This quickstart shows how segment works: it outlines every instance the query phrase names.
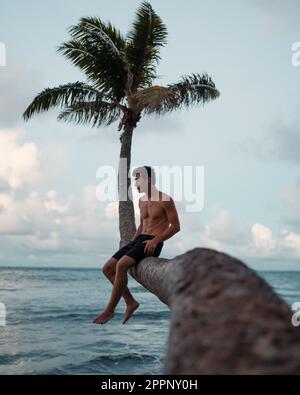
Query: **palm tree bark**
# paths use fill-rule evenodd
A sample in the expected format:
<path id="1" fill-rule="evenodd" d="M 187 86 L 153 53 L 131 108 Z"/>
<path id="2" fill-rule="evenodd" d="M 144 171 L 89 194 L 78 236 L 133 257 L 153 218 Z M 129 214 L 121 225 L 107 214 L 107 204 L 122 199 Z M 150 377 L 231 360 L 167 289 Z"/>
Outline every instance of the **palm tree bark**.
<path id="1" fill-rule="evenodd" d="M 300 330 L 292 326 L 291 319 L 293 313 L 290 308 L 256 272 L 234 257 L 211 249 L 195 248 L 172 259 L 148 257 L 128 271 L 138 282 L 155 295 L 171 309 L 170 331 L 162 374 L 300 374 Z"/>
<path id="2" fill-rule="evenodd" d="M 120 158 L 118 176 L 119 180 L 118 184 L 119 198 L 119 223 L 120 239 L 119 248 L 121 248 L 131 240 L 136 231 L 134 208 L 132 197 L 132 191 L 130 173 L 129 174 L 131 163 L 131 149 L 134 126 L 126 125 L 120 139 L 121 143 Z"/>

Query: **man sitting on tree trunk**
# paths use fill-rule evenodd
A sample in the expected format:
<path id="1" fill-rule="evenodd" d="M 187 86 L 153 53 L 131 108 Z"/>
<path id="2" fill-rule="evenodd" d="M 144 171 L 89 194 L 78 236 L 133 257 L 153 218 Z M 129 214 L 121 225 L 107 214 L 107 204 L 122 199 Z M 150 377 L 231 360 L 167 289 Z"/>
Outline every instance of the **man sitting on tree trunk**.
<path id="1" fill-rule="evenodd" d="M 155 174 L 154 169 L 149 166 L 144 166 L 134 169 L 133 174 L 135 178 L 135 185 L 140 193 L 146 193 L 139 199 L 140 217 L 140 224 L 132 240 L 116 252 L 105 264 L 102 269 L 104 274 L 113 285 L 111 297 L 107 306 L 104 311 L 92 322 L 98 324 L 104 324 L 113 318 L 115 309 L 122 295 L 127 305 L 123 324 L 130 318 L 135 310 L 139 307 L 139 303 L 134 299 L 127 286 L 128 280 L 127 272 L 129 268 L 136 265 L 143 259 L 148 256 L 159 257 L 165 241 L 170 238 L 176 233 L 180 231 L 180 224 L 176 208 L 173 199 L 168 195 L 158 190 L 155 186 Z"/>

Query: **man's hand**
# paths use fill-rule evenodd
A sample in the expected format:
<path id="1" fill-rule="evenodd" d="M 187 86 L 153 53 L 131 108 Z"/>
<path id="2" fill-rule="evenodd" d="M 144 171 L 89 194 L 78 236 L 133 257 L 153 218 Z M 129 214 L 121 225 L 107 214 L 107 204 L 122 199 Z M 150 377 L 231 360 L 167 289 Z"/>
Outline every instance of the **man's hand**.
<path id="1" fill-rule="evenodd" d="M 146 243 L 144 250 L 144 251 L 148 256 L 153 254 L 154 251 L 158 243 L 152 239 L 148 240 L 147 240 L 142 243 Z"/>

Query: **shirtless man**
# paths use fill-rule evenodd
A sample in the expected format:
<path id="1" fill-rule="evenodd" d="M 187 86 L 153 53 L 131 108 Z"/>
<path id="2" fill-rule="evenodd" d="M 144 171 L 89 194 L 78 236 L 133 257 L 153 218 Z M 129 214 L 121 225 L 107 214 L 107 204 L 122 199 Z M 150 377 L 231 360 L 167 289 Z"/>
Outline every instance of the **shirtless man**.
<path id="1" fill-rule="evenodd" d="M 163 247 L 163 241 L 169 239 L 176 233 L 180 231 L 180 225 L 176 208 L 173 199 L 168 195 L 158 190 L 155 186 L 155 176 L 154 169 L 148 166 L 144 166 L 134 169 L 133 174 L 135 178 L 135 185 L 140 193 L 146 193 L 139 199 L 140 217 L 140 224 L 132 240 L 126 245 L 117 251 L 105 264 L 102 270 L 104 274 L 110 281 L 113 285 L 111 297 L 107 306 L 104 310 L 92 323 L 103 324 L 113 318 L 115 309 L 121 297 L 123 296 L 126 304 L 126 310 L 123 325 L 130 318 L 135 310 L 139 307 L 139 303 L 134 299 L 127 286 L 128 281 L 127 272 L 129 268 L 135 265 L 147 256 L 154 256 L 158 257 Z"/>

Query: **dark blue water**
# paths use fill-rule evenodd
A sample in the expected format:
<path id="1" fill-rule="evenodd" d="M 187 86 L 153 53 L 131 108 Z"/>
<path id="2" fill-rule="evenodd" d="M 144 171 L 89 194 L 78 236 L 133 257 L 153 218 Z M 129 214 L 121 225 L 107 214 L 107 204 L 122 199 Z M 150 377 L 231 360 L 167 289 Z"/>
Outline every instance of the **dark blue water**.
<path id="1" fill-rule="evenodd" d="M 9 374 L 127 374 L 158 374 L 160 370 L 166 341 L 168 334 L 169 309 L 154 296 L 129 277 L 128 285 L 134 296 L 140 303 L 140 307 L 126 324 L 122 324 L 126 304 L 122 299 L 118 305 L 113 319 L 105 325 L 97 325 L 90 323 L 105 307 L 109 299 L 112 286 L 99 270 L 57 269 L 8 269 L 0 268 L 0 302 L 5 303 L 7 311 L 6 327 L 0 327 L 0 373 Z"/>
<path id="2" fill-rule="evenodd" d="M 90 322 L 105 308 L 109 299 L 112 286 L 104 277 L 100 270 L 88 269 L 58 269 L 0 268 L 0 302 L 5 303 L 7 311 L 6 326 L 0 328 L 0 374 L 161 374 L 168 336 L 170 312 L 168 308 L 129 276 L 128 285 L 134 296 L 140 303 L 140 307 L 126 324 L 122 325 L 125 308 L 125 304 L 122 298 L 116 310 L 115 317 L 105 325 L 95 325 Z M 289 304 L 300 301 L 300 272 L 262 272 L 260 273 Z"/>

